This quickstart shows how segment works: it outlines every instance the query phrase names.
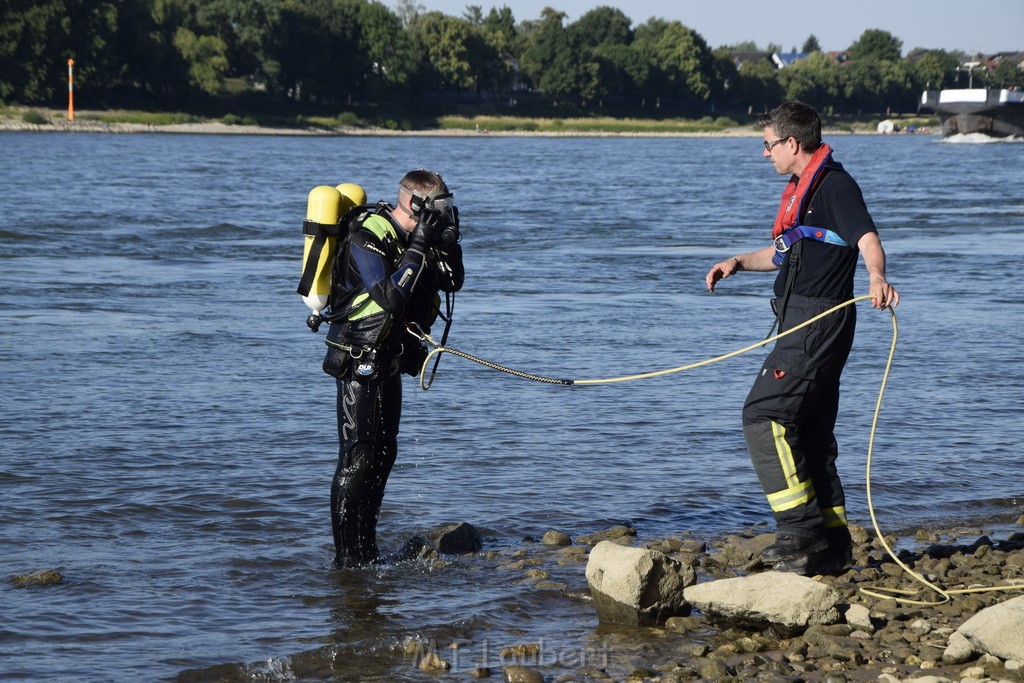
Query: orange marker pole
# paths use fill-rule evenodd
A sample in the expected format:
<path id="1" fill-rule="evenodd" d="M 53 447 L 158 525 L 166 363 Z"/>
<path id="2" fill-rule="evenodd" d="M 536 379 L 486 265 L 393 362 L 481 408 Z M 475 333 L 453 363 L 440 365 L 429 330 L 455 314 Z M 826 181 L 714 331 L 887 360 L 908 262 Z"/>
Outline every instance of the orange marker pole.
<path id="1" fill-rule="evenodd" d="M 74 121 L 73 93 L 73 70 L 74 60 L 69 58 L 67 64 L 68 62 L 68 121 Z"/>

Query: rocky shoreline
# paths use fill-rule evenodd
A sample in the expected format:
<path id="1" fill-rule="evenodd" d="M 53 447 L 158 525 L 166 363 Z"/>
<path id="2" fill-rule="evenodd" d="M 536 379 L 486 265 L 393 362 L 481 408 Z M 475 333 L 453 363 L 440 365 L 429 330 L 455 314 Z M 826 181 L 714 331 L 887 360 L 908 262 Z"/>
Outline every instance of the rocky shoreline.
<path id="1" fill-rule="evenodd" d="M 0 131 L 130 134 L 148 133 L 293 136 L 337 137 L 342 136 L 373 137 L 550 137 L 555 138 L 580 137 L 719 138 L 748 138 L 760 137 L 760 131 L 751 126 L 737 126 L 719 131 L 697 132 L 677 132 L 631 131 L 615 132 L 585 131 L 498 131 L 459 129 L 396 130 L 372 127 L 341 127 L 330 130 L 316 127 L 300 128 L 281 128 L 253 125 L 227 124 L 216 121 L 159 125 L 136 123 L 109 123 L 87 118 L 87 111 L 73 121 L 51 112 L 46 117 L 47 123 L 28 123 L 18 118 L 0 116 Z M 850 131 L 831 128 L 822 132 L 829 136 L 853 134 L 877 134 L 876 130 Z"/>
<path id="2" fill-rule="evenodd" d="M 343 127 L 332 129 L 315 128 L 278 128 L 254 125 L 226 124 L 214 121 L 207 122 L 158 125 L 131 123 L 108 123 L 85 119 L 70 121 L 57 119 L 45 124 L 33 124 L 14 119 L 0 119 L 0 131 L 133 134 L 148 133 L 291 136 L 337 137 L 575 137 L 688 137 L 713 138 L 758 137 L 759 133 L 749 127 L 738 127 L 715 132 L 642 132 L 544 131 L 497 131 L 458 129 L 399 130 L 371 127 Z"/>
<path id="3" fill-rule="evenodd" d="M 835 576 L 804 577 L 765 570 L 758 559 L 761 550 L 773 541 L 775 535 L 756 528 L 709 542 L 690 536 L 641 540 L 630 526 L 618 526 L 573 540 L 559 531 L 550 531 L 541 539 L 528 539 L 518 548 L 481 553 L 487 562 L 539 590 L 552 590 L 594 606 L 603 621 L 597 629 L 603 639 L 604 660 L 575 668 L 545 664 L 539 643 L 519 643 L 503 652 L 502 669 L 470 669 L 470 678 L 500 677 L 509 682 L 557 682 L 624 681 L 632 683 L 708 680 L 807 681 L 915 681 L 921 683 L 1003 681 L 1024 681 L 1024 590 L 1024 530 L 1024 514 L 997 540 L 980 528 L 955 528 L 939 532 L 921 530 L 906 537 L 886 536 L 889 547 L 907 546 L 894 555 L 914 572 L 951 594 L 948 600 L 918 583 L 896 562 L 873 532 L 852 524 L 855 567 Z M 607 549 L 614 544 L 694 575 L 685 597 L 697 597 L 691 590 L 722 585 L 725 602 L 742 593 L 754 593 L 747 603 L 724 610 L 709 600 L 700 603 L 703 610 L 665 618 L 650 626 L 605 623 L 593 583 L 583 580 L 584 569 L 590 578 L 595 547 Z M 665 578 L 669 570 L 645 567 L 654 580 L 638 579 L 638 601 L 652 603 L 681 588 Z M 443 643 L 421 659 L 422 670 L 448 670 Z M 760 603 L 779 603 L 803 615 L 793 624 L 789 616 L 774 617 Z M 828 597 L 822 610 L 806 607 L 807 586 Z M 1015 584 L 1017 589 L 957 594 L 957 590 Z M 928 605 L 877 596 L 878 591 L 909 591 L 905 597 Z M 445 558 L 426 546 L 419 557 L 446 566 Z M 742 582 L 750 582 L 750 590 L 741 589 Z"/>
<path id="4" fill-rule="evenodd" d="M 807 577 L 765 570 L 758 557 L 775 538 L 763 525 L 706 541 L 688 532 L 671 538 L 639 539 L 635 527 L 620 525 L 574 539 L 556 529 L 512 547 L 487 550 L 477 530 L 467 523 L 439 527 L 409 541 L 394 562 L 418 562 L 438 571 L 486 570 L 527 592 L 544 591 L 596 613 L 598 625 L 576 652 L 557 653 L 543 639 L 501 643 L 500 660 L 474 661 L 472 641 L 432 642 L 429 648 L 414 638 L 397 655 L 431 679 L 448 680 L 490 679 L 516 683 L 589 683 L 593 682 L 662 683 L 739 680 L 773 682 L 820 681 L 828 683 L 863 681 L 934 683 L 1024 682 L 1024 555 L 1024 513 L 996 523 L 998 532 L 976 527 L 955 527 L 940 531 L 921 530 L 884 536 L 884 544 L 872 531 L 853 524 L 854 567 L 839 574 Z M 322 653 L 303 653 L 290 658 L 289 674 L 301 680 L 328 677 L 337 656 L 327 646 Z M 63 583 L 59 573 L 43 571 L 9 577 L 13 588 L 42 589 Z M 911 578 L 904 566 L 949 594 L 947 599 Z M 218 667 L 202 672 L 184 672 L 178 680 L 202 680 Z M 910 601 L 884 596 L 890 591 Z M 986 590 L 1001 585 L 1014 590 Z"/>

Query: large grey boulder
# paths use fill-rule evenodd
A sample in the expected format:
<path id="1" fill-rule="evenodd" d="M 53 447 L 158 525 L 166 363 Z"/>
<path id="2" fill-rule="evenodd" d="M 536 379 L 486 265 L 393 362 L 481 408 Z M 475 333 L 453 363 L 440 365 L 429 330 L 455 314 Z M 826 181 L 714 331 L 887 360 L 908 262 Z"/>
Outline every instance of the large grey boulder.
<path id="1" fill-rule="evenodd" d="M 737 578 L 724 579 L 690 586 L 685 591 L 685 599 L 707 616 L 753 624 L 769 623 L 794 628 L 800 628 L 815 624 L 831 624 L 840 621 L 838 606 L 840 595 L 829 586 L 796 574 L 771 571 Z"/>
<path id="2" fill-rule="evenodd" d="M 693 568 L 654 550 L 622 546 L 612 541 L 601 541 L 591 550 L 585 572 L 600 622 L 637 626 L 661 626 L 669 617 L 689 615 L 690 607 L 684 597 L 684 589 L 697 581 Z"/>
<path id="3" fill-rule="evenodd" d="M 959 627 L 957 633 L 963 635 L 977 653 L 987 653 L 1006 660 L 1024 660 L 1024 595 L 987 608 L 979 612 Z"/>

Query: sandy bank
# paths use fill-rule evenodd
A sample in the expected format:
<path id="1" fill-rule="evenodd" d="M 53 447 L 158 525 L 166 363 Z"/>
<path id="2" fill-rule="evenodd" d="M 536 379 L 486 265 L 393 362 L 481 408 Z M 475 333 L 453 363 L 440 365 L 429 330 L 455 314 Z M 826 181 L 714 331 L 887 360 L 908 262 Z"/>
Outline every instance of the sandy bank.
<path id="1" fill-rule="evenodd" d="M 62 120 L 44 124 L 32 124 L 9 118 L 0 120 L 0 131 L 46 132 L 113 133 L 161 133 L 239 135 L 316 136 L 410 137 L 666 137 L 714 138 L 719 137 L 757 137 L 759 133 L 747 127 L 737 127 L 715 132 L 644 132 L 546 131 L 501 131 L 446 129 L 436 129 L 404 131 L 370 127 L 343 127 L 329 130 L 320 128 L 279 128 L 249 125 L 229 125 L 218 122 L 211 122 L 158 125 L 131 123 L 106 123 L 94 120 L 80 119 L 73 121 Z"/>

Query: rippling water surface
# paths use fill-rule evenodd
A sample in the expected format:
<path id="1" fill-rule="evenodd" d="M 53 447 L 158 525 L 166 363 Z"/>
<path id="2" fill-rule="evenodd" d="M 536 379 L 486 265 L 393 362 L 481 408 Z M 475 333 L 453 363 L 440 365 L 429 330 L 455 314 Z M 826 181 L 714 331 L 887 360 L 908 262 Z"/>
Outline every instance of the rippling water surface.
<path id="1" fill-rule="evenodd" d="M 761 157 L 759 139 L 333 138 L 2 133 L 0 137 L 0 491 L 0 677 L 48 680 L 147 680 L 177 677 L 335 677 L 387 680 L 456 680 L 465 674 L 420 675 L 405 654 L 410 642 L 459 640 L 500 646 L 546 639 L 552 649 L 574 653 L 599 635 L 591 606 L 554 591 L 538 591 L 465 557 L 440 570 L 408 563 L 359 572 L 332 572 L 327 494 L 336 456 L 333 382 L 319 371 L 323 339 L 308 332 L 297 286 L 306 194 L 315 185 L 357 181 L 372 197 L 393 200 L 398 177 L 423 165 L 443 172 L 461 204 L 468 284 L 457 298 L 451 346 L 499 363 L 554 378 L 603 378 L 679 366 L 747 346 L 769 330 L 771 276 L 741 273 L 707 295 L 702 278 L 713 261 L 763 245 L 783 181 Z M 487 549 L 506 549 L 554 527 L 575 536 L 627 521 L 644 537 L 736 531 L 769 518 L 738 427 L 740 406 L 764 350 L 690 372 L 623 384 L 571 388 L 533 383 L 446 355 L 434 387 L 424 394 L 408 379 L 398 464 L 391 478 L 380 525 L 382 547 L 392 552 L 413 534 L 448 521 L 468 521 L 484 530 Z M 1024 373 L 1021 362 L 1024 144 L 952 144 L 927 136 L 841 137 L 829 140 L 862 186 L 888 251 L 890 280 L 901 290 L 900 340 L 875 444 L 871 494 L 884 526 L 1001 519 L 1021 497 Z M 839 435 L 851 519 L 866 525 L 865 458 L 872 414 L 891 334 L 890 316 L 861 305 L 858 339 L 845 375 Z M 6 578 L 44 567 L 58 569 L 66 582 L 49 589 L 14 589 Z M 582 566 L 564 569 L 579 584 Z"/>

